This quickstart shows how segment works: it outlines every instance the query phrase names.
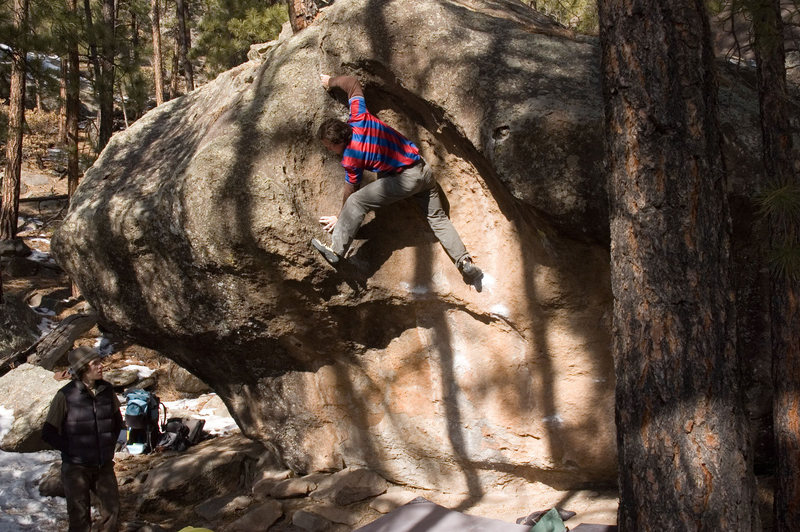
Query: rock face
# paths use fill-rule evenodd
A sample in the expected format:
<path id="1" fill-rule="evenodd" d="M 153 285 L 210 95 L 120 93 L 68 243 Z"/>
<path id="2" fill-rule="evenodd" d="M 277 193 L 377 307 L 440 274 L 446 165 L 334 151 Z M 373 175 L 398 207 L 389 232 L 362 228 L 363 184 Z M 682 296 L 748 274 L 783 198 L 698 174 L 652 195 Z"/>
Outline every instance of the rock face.
<path id="1" fill-rule="evenodd" d="M 52 246 L 60 262 L 99 313 L 103 326 L 165 353 L 215 389 L 248 436 L 275 445 L 288 467 L 301 473 L 366 465 L 393 482 L 478 496 L 495 486 L 540 481 L 564 486 L 615 479 L 614 376 L 610 348 L 611 304 L 598 45 L 594 39 L 576 37 L 514 0 L 421 0 L 414 3 L 355 0 L 326 7 L 316 23 L 294 36 L 254 48 L 255 59 L 219 76 L 214 82 L 154 110 L 113 139 L 82 182 Z M 339 212 L 343 170 L 313 137 L 324 118 L 347 115 L 344 95 L 323 91 L 318 74 L 351 73 L 361 78 L 370 110 L 417 142 L 448 199 L 452 221 L 486 274 L 479 289 L 466 285 L 411 204 L 402 202 L 366 219 L 346 268 L 334 272 L 309 246 L 310 237 L 323 237 L 317 217 Z M 758 104 L 754 94 L 723 72 L 721 103 L 733 197 L 744 197 L 758 179 Z M 763 338 L 754 332 L 748 339 L 754 346 Z M 750 302 L 762 302 L 754 288 Z"/>
<path id="2" fill-rule="evenodd" d="M 40 333 L 38 326 L 42 319 L 27 304 L 15 297 L 8 295 L 0 298 L 0 360 L 28 347 L 36 341 Z"/>
<path id="3" fill-rule="evenodd" d="M 41 430 L 48 413 L 51 402 L 57 391 L 67 383 L 55 380 L 52 372 L 38 366 L 22 364 L 11 372 L 0 378 L 0 406 L 13 411 L 14 421 L 10 429 L 0 441 L 0 449 L 9 452 L 32 452 L 51 448 L 41 440 Z"/>

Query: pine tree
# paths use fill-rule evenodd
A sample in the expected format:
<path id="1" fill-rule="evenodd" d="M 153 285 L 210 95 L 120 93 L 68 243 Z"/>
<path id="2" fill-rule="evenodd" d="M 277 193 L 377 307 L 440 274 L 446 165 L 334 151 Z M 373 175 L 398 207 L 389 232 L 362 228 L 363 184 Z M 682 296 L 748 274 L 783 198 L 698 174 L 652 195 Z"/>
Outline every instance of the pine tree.
<path id="1" fill-rule="evenodd" d="M 78 145 L 79 137 L 80 81 L 79 46 L 77 30 L 64 34 L 67 51 L 67 61 L 62 61 L 62 65 L 66 66 L 65 76 L 66 80 L 65 101 L 65 120 L 67 159 L 68 193 L 70 201 L 77 187 L 79 178 L 79 156 Z M 79 17 L 77 0 L 68 0 L 68 10 L 72 20 L 75 24 Z"/>
<path id="2" fill-rule="evenodd" d="M 114 94 L 115 72 L 116 42 L 116 17 L 114 0 L 102 0 L 102 19 L 99 62 L 100 66 L 100 77 L 96 80 L 100 109 L 100 119 L 98 143 L 98 151 L 102 151 L 110 139 L 113 131 L 114 117 Z"/>
<path id="3" fill-rule="evenodd" d="M 0 205 L 0 240 L 10 240 L 16 237 L 18 220 L 21 168 L 22 164 L 22 145 L 25 109 L 26 79 L 26 64 L 28 29 L 28 0 L 14 0 L 13 11 L 15 35 L 14 44 L 11 54 L 11 75 L 7 143 L 5 171 L 2 186 L 2 201 Z"/>
<path id="4" fill-rule="evenodd" d="M 186 92 L 194 91 L 194 79 L 193 68 L 189 58 L 189 51 L 191 47 L 188 23 L 188 0 L 176 0 L 176 15 L 178 23 L 176 30 L 176 34 L 178 46 L 179 62 L 183 69 L 186 82 Z"/>
<path id="5" fill-rule="evenodd" d="M 690 0 L 599 0 L 599 9 L 606 124 L 611 247 L 611 283 L 614 296 L 612 348 L 616 373 L 616 419 L 618 444 L 620 501 L 618 523 L 622 530 L 652 531 L 725 530 L 750 531 L 754 525 L 754 480 L 748 460 L 745 414 L 739 389 L 735 344 L 735 311 L 730 282 L 730 232 L 726 182 L 717 117 L 716 86 L 709 24 L 703 4 Z"/>
<path id="6" fill-rule="evenodd" d="M 767 193 L 762 200 L 763 211 L 767 216 L 770 229 L 774 271 L 771 280 L 771 332 L 773 363 L 773 418 L 776 456 L 775 531 L 782 532 L 794 531 L 800 521 L 800 269 L 797 258 L 800 247 L 800 176 L 793 166 L 800 157 L 793 145 L 786 80 L 784 39 L 780 0 L 750 0 L 747 4 L 753 23 L 753 49 L 756 59 L 760 107 L 764 165 L 768 178 Z"/>
<path id="7" fill-rule="evenodd" d="M 164 103 L 164 82 L 161 43 L 161 34 L 159 6 L 159 0 L 151 0 L 151 6 L 150 15 L 152 35 L 154 84 L 156 106 L 160 105 Z"/>
<path id="8" fill-rule="evenodd" d="M 247 61 L 247 54 L 252 44 L 270 41 L 278 36 L 282 26 L 288 19 L 288 13 L 284 2 L 273 0 L 266 2 L 259 0 L 209 0 L 205 5 L 205 11 L 201 13 L 197 26 L 197 38 L 193 55 L 205 57 L 205 66 L 212 75 Z"/>

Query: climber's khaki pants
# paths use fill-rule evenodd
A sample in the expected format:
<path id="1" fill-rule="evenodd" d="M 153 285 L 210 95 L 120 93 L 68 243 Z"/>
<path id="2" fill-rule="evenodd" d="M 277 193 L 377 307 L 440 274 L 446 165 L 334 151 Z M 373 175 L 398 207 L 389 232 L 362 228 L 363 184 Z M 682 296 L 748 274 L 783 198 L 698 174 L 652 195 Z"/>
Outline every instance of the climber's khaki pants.
<path id="1" fill-rule="evenodd" d="M 339 216 L 332 235 L 332 250 L 342 257 L 349 248 L 355 235 L 367 213 L 412 196 L 425 216 L 434 234 L 455 264 L 468 255 L 466 248 L 443 208 L 438 188 L 429 166 L 423 160 L 414 166 L 406 168 L 398 174 L 379 174 L 379 178 L 349 196 Z"/>

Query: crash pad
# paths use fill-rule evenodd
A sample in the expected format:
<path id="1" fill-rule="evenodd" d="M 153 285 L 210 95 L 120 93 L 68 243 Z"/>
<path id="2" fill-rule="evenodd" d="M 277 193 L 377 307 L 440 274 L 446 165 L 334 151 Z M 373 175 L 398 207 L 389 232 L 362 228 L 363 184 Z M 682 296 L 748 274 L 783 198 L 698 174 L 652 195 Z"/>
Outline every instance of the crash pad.
<path id="1" fill-rule="evenodd" d="M 526 532 L 530 531 L 530 526 L 519 525 L 489 518 L 469 515 L 443 507 L 432 502 L 422 499 L 417 499 L 398 508 L 367 525 L 356 530 L 358 532 L 452 532 L 456 530 L 460 532 Z"/>

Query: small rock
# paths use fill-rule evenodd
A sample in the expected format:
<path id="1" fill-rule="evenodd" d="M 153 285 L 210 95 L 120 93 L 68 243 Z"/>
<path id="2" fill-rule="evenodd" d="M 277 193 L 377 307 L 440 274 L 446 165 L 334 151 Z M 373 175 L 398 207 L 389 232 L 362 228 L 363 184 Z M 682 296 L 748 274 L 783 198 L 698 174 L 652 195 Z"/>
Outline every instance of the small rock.
<path id="1" fill-rule="evenodd" d="M 269 500 L 257 506 L 232 523 L 227 530 L 230 532 L 250 532 L 258 530 L 266 530 L 273 524 L 284 514 L 280 502 L 273 500 Z"/>
<path id="2" fill-rule="evenodd" d="M 61 304 L 63 307 L 63 302 L 71 296 L 70 289 L 60 288 L 58 289 L 52 289 L 38 290 L 27 297 L 26 301 L 28 305 L 35 308 L 38 307 L 42 307 L 56 311 L 58 313 L 57 307 Z"/>
<path id="3" fill-rule="evenodd" d="M 365 469 L 354 469 L 346 468 L 330 476 L 310 495 L 313 499 L 330 501 L 338 505 L 343 506 L 362 500 L 379 495 L 387 491 L 388 485 L 387 481 L 372 471 Z"/>
<path id="4" fill-rule="evenodd" d="M 137 388 L 139 388 L 147 390 L 153 388 L 157 383 L 156 379 L 153 377 L 147 377 L 143 379 L 137 384 Z"/>
<path id="5" fill-rule="evenodd" d="M 204 382 L 184 368 L 174 363 L 169 363 L 166 371 L 168 379 L 176 391 L 191 394 L 201 394 L 210 392 L 211 388 Z"/>
<path id="6" fill-rule="evenodd" d="M 263 482 L 269 481 L 275 484 L 281 481 L 292 477 L 293 473 L 290 469 L 263 469 L 256 474 L 253 480 L 254 485 Z"/>
<path id="7" fill-rule="evenodd" d="M 321 516 L 310 511 L 303 510 L 299 510 L 292 516 L 292 523 L 296 526 L 308 532 L 320 532 L 328 530 L 331 526 L 331 522 Z"/>
<path id="8" fill-rule="evenodd" d="M 219 416 L 226 417 L 230 416 L 229 412 L 226 405 L 221 398 L 217 395 L 212 395 L 210 399 L 206 403 L 202 405 L 202 411 L 204 412 L 208 411 L 214 415 Z"/>
<path id="9" fill-rule="evenodd" d="M 357 523 L 360 518 L 360 514 L 337 506 L 326 504 L 318 504 L 307 509 L 331 522 L 351 526 L 351 527 Z"/>
<path id="10" fill-rule="evenodd" d="M 415 498 L 415 494 L 397 486 L 392 486 L 385 493 L 375 498 L 370 504 L 370 508 L 380 513 L 386 514 L 407 503 Z"/>
<path id="11" fill-rule="evenodd" d="M 246 495 L 239 495 L 223 508 L 225 514 L 232 513 L 240 511 L 245 509 L 251 505 L 253 501 L 253 498 Z"/>
<path id="12" fill-rule="evenodd" d="M 258 498 L 265 498 L 269 496 L 271 491 L 278 483 L 291 477 L 293 471 L 286 469 L 288 470 L 266 470 L 262 471 L 254 478 L 252 490 L 252 494 Z"/>
<path id="13" fill-rule="evenodd" d="M 238 510 L 246 508 L 252 501 L 252 498 L 235 494 L 228 494 L 209 499 L 196 506 L 194 510 L 197 514 L 208 521 L 213 521 L 221 517 L 232 514 Z"/>
<path id="14" fill-rule="evenodd" d="M 322 481 L 329 477 L 329 475 L 318 473 L 298 478 L 290 478 L 280 482 L 273 487 L 270 491 L 270 496 L 279 499 L 299 497 L 304 497 L 318 487 Z"/>
<path id="15" fill-rule="evenodd" d="M 138 373 L 136 370 L 120 368 L 118 369 L 111 369 L 103 372 L 103 378 L 115 387 L 126 387 L 132 384 L 138 380 Z"/>
<path id="16" fill-rule="evenodd" d="M 59 461 L 53 463 L 49 470 L 43 475 L 39 481 L 39 494 L 44 497 L 65 497 L 65 495 L 60 473 L 61 467 L 61 462 Z"/>

